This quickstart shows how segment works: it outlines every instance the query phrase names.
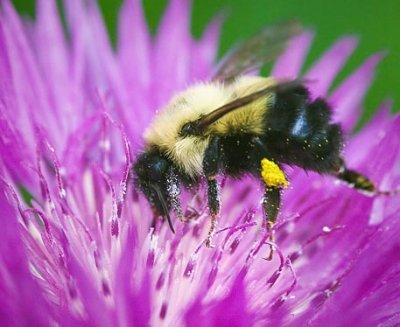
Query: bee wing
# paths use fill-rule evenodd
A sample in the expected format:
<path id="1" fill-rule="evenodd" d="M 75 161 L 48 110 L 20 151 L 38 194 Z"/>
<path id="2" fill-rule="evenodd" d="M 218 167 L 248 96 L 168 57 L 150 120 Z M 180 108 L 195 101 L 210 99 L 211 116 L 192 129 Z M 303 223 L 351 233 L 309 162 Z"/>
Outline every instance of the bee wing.
<path id="1" fill-rule="evenodd" d="M 276 84 L 264 88 L 250 94 L 234 100 L 214 110 L 191 124 L 191 129 L 198 135 L 203 134 L 206 128 L 227 114 L 235 110 L 239 109 L 248 104 L 269 93 L 296 87 L 296 86 L 303 85 L 305 81 L 304 79 L 296 79 L 294 80 L 281 80 Z"/>
<path id="2" fill-rule="evenodd" d="M 236 77 L 258 69 L 267 63 L 271 62 L 277 58 L 286 47 L 289 40 L 302 32 L 302 28 L 299 22 L 293 20 L 289 20 L 276 23 L 265 28 L 246 41 L 240 44 L 229 53 L 222 61 L 214 76 L 214 80 L 220 80 L 228 83 Z"/>

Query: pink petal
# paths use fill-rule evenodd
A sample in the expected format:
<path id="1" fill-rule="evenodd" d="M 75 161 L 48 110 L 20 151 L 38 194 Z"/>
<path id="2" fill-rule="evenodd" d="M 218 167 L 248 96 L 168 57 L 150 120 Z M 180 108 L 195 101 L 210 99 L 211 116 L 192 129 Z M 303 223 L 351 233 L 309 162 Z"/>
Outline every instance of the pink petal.
<path id="1" fill-rule="evenodd" d="M 35 40 L 34 45 L 36 46 L 37 56 L 41 73 L 46 80 L 52 80 L 57 81 L 52 88 L 47 88 L 47 94 L 50 104 L 50 108 L 56 116 L 57 121 L 63 121 L 62 132 L 66 132 L 69 123 L 68 119 L 60 119 L 60 117 L 69 117 L 74 115 L 72 106 L 70 99 L 71 86 L 68 79 L 70 65 L 68 59 L 66 42 L 63 29 L 58 14 L 57 4 L 51 1 L 42 0 L 37 2 L 37 9 L 38 23 L 35 29 Z"/>
<path id="2" fill-rule="evenodd" d="M 398 270 L 400 257 L 398 237 L 399 229 L 399 224 L 395 222 L 398 217 L 393 217 L 382 225 L 381 229 L 374 236 L 363 251 L 356 260 L 352 269 L 343 281 L 340 288 L 317 314 L 313 321 L 314 325 L 329 326 L 347 325 L 362 326 L 395 325 L 400 313 L 396 299 L 399 291 L 400 280 Z M 387 233 L 382 232 L 383 228 L 387 230 Z"/>
<path id="3" fill-rule="evenodd" d="M 112 48 L 96 1 L 65 1 L 68 38 L 64 35 L 54 2 L 38 1 L 38 22 L 26 22 L 17 15 L 8 0 L 1 4 L 0 37 L 0 219 L 0 325 L 58 325 L 62 326 L 199 325 L 315 326 L 332 324 L 373 326 L 395 324 L 399 317 L 400 266 L 397 254 L 400 204 L 398 194 L 366 196 L 340 183 L 334 175 L 323 176 L 291 167 L 285 167 L 291 186 L 283 193 L 281 210 L 275 227 L 275 252 L 272 262 L 262 260 L 270 251 L 269 233 L 265 233 L 265 218 L 261 202 L 265 187 L 251 176 L 236 181 L 221 179 L 221 212 L 212 250 L 204 247 L 210 221 L 204 184 L 193 193 L 184 190 L 181 199 L 183 211 L 192 218 L 186 223 L 175 222 L 176 234 L 172 234 L 161 218 L 156 222 L 150 206 L 131 184 L 132 155 L 139 154 L 142 132 L 156 110 L 189 83 L 209 76 L 217 47 L 220 17 L 209 25 L 200 41 L 195 41 L 190 34 L 190 1 L 172 0 L 153 45 L 139 0 L 128 0 L 122 8 L 117 54 Z M 390 103 L 384 103 L 378 115 L 357 135 L 348 136 L 345 159 L 349 167 L 363 173 L 385 191 L 400 189 L 400 150 L 399 117 L 389 117 Z M 367 60 L 331 97 L 348 131 L 351 126 L 381 55 L 376 55 Z M 325 94 L 336 74 L 354 48 L 356 39 L 344 38 L 327 51 L 305 78 L 319 80 L 312 86 L 314 96 Z M 312 39 L 312 32 L 307 32 L 294 40 L 275 67 L 274 74 L 280 77 L 297 78 Z"/>
<path id="4" fill-rule="evenodd" d="M 393 105 L 392 101 L 385 101 L 377 111 L 377 113 L 366 126 L 349 140 L 346 142 L 344 150 L 344 157 L 347 163 L 351 167 L 359 167 L 364 162 L 368 162 L 368 157 L 375 146 L 384 138 L 392 120 L 390 113 Z M 364 140 L 370 140 L 366 143 Z"/>
<path id="5" fill-rule="evenodd" d="M 358 119 L 362 105 L 363 99 L 373 80 L 375 75 L 375 71 L 377 64 L 381 61 L 384 56 L 384 53 L 379 53 L 369 57 L 366 61 L 332 92 L 329 98 L 329 101 L 332 105 L 334 109 L 334 121 L 340 122 L 345 132 L 351 131 Z"/>
<path id="6" fill-rule="evenodd" d="M 149 325 L 151 317 L 151 296 L 150 291 L 151 287 L 149 277 L 147 273 L 138 287 L 133 291 L 130 284 L 132 283 L 135 272 L 133 268 L 135 264 L 134 251 L 137 240 L 135 240 L 134 231 L 129 229 L 126 241 L 123 248 L 118 266 L 116 268 L 114 287 L 116 294 L 116 306 L 118 314 L 118 318 L 120 325 L 124 325 L 128 326 L 133 325 L 144 326 Z M 142 278 L 137 275 L 135 279 Z"/>
<path id="7" fill-rule="evenodd" d="M 158 81 L 153 86 L 152 92 L 155 96 L 156 101 L 155 106 L 158 107 L 165 105 L 173 93 L 183 88 L 188 81 L 190 71 L 192 47 L 189 31 L 190 28 L 189 19 L 190 8 L 189 1 L 175 0 L 171 0 L 164 15 L 158 30 L 156 41 L 154 58 L 155 72 L 154 81 Z"/>
<path id="8" fill-rule="evenodd" d="M 310 81 L 309 86 L 311 93 L 314 98 L 325 96 L 332 82 L 342 67 L 346 62 L 349 56 L 352 54 L 356 47 L 358 42 L 357 38 L 353 37 L 345 37 L 336 42 L 313 66 L 305 75 L 305 79 Z"/>
<path id="9" fill-rule="evenodd" d="M 187 311 L 185 315 L 185 321 L 187 326 L 236 326 L 253 326 L 254 320 L 253 322 L 254 317 L 247 312 L 247 304 L 244 283 L 245 283 L 243 274 L 239 274 L 230 289 L 229 293 L 224 298 L 212 302 L 208 304 L 202 304 L 202 298 L 197 298 Z"/>
<path id="10" fill-rule="evenodd" d="M 151 48 L 149 31 L 144 16 L 142 5 L 140 0 L 127 0 L 123 5 L 120 12 L 118 35 L 118 54 L 120 61 L 121 68 L 126 76 L 128 85 L 137 84 L 145 86 L 149 85 L 151 77 L 151 72 L 150 68 L 151 62 L 151 58 L 150 54 Z"/>
<path id="11" fill-rule="evenodd" d="M 100 290 L 93 285 L 93 281 L 82 266 L 78 262 L 75 258 L 71 255 L 69 259 L 69 268 L 72 276 L 76 282 L 76 285 L 79 290 L 79 295 L 83 305 L 87 314 L 87 323 L 91 326 L 108 326 L 112 325 L 111 315 L 102 298 L 103 294 L 101 294 Z"/>
<path id="12" fill-rule="evenodd" d="M 270 75 L 279 78 L 291 78 L 293 79 L 299 76 L 302 67 L 304 63 L 305 58 L 308 52 L 315 34 L 311 31 L 307 31 L 302 34 L 291 41 L 290 44 L 285 51 L 279 58 L 275 64 Z"/>
<path id="13" fill-rule="evenodd" d="M 0 236 L 1 240 L 0 245 L 0 288 L 2 295 L 0 299 L 0 325 L 7 326 L 16 326 L 29 325 L 44 326 L 50 323 L 49 307 L 45 301 L 41 290 L 30 272 L 23 242 L 19 232 L 19 228 L 23 228 L 17 223 L 17 214 L 7 198 L 2 181 L 0 181 L 0 203 L 1 221 Z"/>
<path id="14" fill-rule="evenodd" d="M 202 39 L 198 42 L 194 42 L 193 47 L 193 57 L 191 70 L 193 75 L 196 80 L 202 80 L 210 78 L 211 73 L 210 69 L 217 55 L 219 38 L 222 22 L 223 24 L 223 17 L 217 16 L 207 27 L 203 34 Z"/>

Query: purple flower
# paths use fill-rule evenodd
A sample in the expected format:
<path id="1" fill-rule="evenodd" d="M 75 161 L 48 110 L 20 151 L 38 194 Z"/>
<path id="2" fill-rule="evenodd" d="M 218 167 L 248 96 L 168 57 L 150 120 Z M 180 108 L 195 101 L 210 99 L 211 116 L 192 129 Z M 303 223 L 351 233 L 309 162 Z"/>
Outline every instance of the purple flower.
<path id="1" fill-rule="evenodd" d="M 277 250 L 272 262 L 263 260 L 269 248 L 261 223 L 263 219 L 260 203 L 262 192 L 254 180 L 226 181 L 222 191 L 222 210 L 213 250 L 203 244 L 209 225 L 204 190 L 185 195 L 182 201 L 186 213 L 194 218 L 187 224 L 175 223 L 176 235 L 172 234 L 166 224 L 158 224 L 156 233 L 149 229 L 152 215 L 148 203 L 134 191 L 128 177 L 133 159 L 140 149 L 142 133 L 157 109 L 187 84 L 211 76 L 216 51 L 220 21 L 211 22 L 198 42 L 189 33 L 189 4 L 185 1 L 171 0 L 155 39 L 149 35 L 139 0 L 126 0 L 121 11 L 117 50 L 113 51 L 95 1 L 64 1 L 68 32 L 66 36 L 54 1 L 38 0 L 36 23 L 21 19 L 7 0 L 2 2 L 0 25 L 0 239 L 0 326 L 32 325 L 151 326 L 225 326 L 396 326 L 400 321 L 400 204 L 398 196 L 367 197 L 327 177 L 294 169 L 289 170 L 291 186 L 284 194 L 282 211 L 275 227 Z M 366 174 L 385 191 L 400 186 L 400 119 L 389 115 L 391 102 L 384 102 L 370 123 L 354 136 L 350 134 L 360 114 L 362 103 L 382 54 L 373 55 L 334 90 L 329 91 L 334 78 L 356 47 L 357 39 L 345 37 L 336 42 L 306 74 L 314 97 L 325 96 L 335 109 L 335 119 L 349 132 L 344 154 L 349 166 Z M 295 39 L 273 68 L 273 76 L 297 77 L 314 35 L 308 32 Z"/>

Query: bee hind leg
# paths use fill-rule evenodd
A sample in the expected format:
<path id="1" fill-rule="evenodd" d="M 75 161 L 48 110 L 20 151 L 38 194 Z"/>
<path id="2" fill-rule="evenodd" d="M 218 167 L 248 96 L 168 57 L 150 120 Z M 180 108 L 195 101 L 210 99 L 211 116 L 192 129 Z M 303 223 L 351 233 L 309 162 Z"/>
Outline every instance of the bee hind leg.
<path id="1" fill-rule="evenodd" d="M 269 239 L 272 243 L 274 241 L 273 226 L 275 222 L 280 210 L 281 194 L 282 188 L 286 188 L 288 186 L 288 182 L 284 173 L 278 165 L 274 162 L 265 158 L 261 160 L 261 176 L 265 184 L 265 190 L 263 202 L 263 207 L 266 218 L 266 229 L 269 234 Z M 266 258 L 266 260 L 272 260 L 273 254 L 273 246 L 271 245 L 269 254 Z"/>
<path id="2" fill-rule="evenodd" d="M 343 159 L 341 159 L 339 167 L 334 173 L 338 179 L 344 182 L 355 189 L 361 192 L 366 193 L 371 195 L 379 193 L 375 184 L 369 179 L 365 176 L 358 172 L 347 168 L 345 163 Z"/>
<path id="3" fill-rule="evenodd" d="M 272 188 L 266 187 L 263 202 L 263 207 L 266 218 L 266 230 L 269 235 L 269 239 L 271 242 L 275 242 L 273 227 L 276 221 L 276 219 L 279 213 L 280 207 L 281 188 Z M 269 261 L 272 260 L 274 250 L 271 244 L 269 254 L 265 259 Z"/>
<path id="4" fill-rule="evenodd" d="M 346 184 L 362 193 L 372 196 L 392 196 L 400 194 L 400 188 L 396 188 L 391 190 L 382 190 L 378 188 L 378 186 L 367 177 L 357 171 L 353 170 L 347 168 L 343 159 L 341 159 L 339 167 L 333 174 L 340 180 L 346 183 Z"/>

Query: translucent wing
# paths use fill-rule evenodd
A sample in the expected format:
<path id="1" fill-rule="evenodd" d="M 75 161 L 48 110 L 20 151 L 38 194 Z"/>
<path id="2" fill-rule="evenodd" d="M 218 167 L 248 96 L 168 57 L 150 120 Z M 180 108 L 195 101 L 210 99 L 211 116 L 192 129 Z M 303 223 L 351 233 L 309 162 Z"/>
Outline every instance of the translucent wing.
<path id="1" fill-rule="evenodd" d="M 292 20 L 279 22 L 265 28 L 246 41 L 240 44 L 229 53 L 221 63 L 215 74 L 214 79 L 229 82 L 237 76 L 242 75 L 260 68 L 267 63 L 271 62 L 277 58 L 286 47 L 289 40 L 302 32 L 302 28 L 299 22 Z"/>

